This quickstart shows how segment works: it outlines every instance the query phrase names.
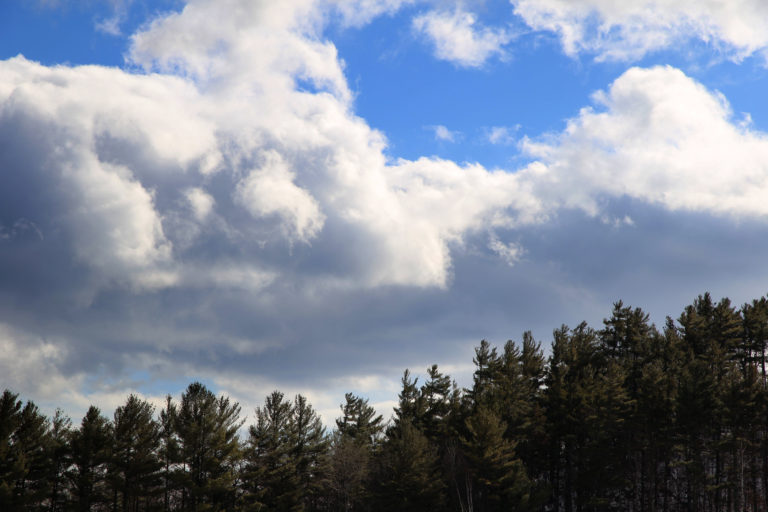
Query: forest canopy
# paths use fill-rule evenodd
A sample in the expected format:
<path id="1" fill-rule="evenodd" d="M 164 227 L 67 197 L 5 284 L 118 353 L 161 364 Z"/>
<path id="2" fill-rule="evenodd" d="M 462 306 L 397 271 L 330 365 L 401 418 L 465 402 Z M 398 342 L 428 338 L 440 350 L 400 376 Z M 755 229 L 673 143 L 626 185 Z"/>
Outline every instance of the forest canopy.
<path id="1" fill-rule="evenodd" d="M 77 424 L 59 410 L 50 418 L 10 389 L 0 396 L 0 510 L 189 511 L 536 511 L 768 511 L 768 389 L 766 385 L 766 345 L 768 341 L 768 299 L 764 297 L 736 307 L 727 298 L 716 302 L 706 293 L 658 329 L 643 310 L 617 302 L 599 329 L 585 324 L 555 329 L 548 356 L 530 332 L 497 348 L 483 339 L 475 349 L 472 385 L 463 389 L 433 364 L 421 382 L 405 369 L 395 412 L 387 422 L 364 398 L 347 392 L 332 430 L 326 429 L 307 398 L 272 391 L 255 411 L 255 423 L 245 426 L 240 404 L 193 381 L 177 400 L 169 395 L 161 409 L 133 394 L 109 416 L 94 404 Z"/>

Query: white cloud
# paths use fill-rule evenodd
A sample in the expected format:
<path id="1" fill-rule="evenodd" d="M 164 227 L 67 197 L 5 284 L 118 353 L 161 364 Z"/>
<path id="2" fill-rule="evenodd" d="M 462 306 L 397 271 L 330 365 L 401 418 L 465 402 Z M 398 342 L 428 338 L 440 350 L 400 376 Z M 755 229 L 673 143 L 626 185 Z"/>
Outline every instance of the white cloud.
<path id="1" fill-rule="evenodd" d="M 263 154 L 264 164 L 258 169 L 251 172 L 237 187 L 236 196 L 239 202 L 255 216 L 262 216 L 276 214 L 282 217 L 292 235 L 302 241 L 307 242 L 316 237 L 324 223 L 325 217 L 320 210 L 317 202 L 308 191 L 295 185 L 296 174 L 289 169 L 286 163 L 276 151 L 268 151 Z"/>
<path id="2" fill-rule="evenodd" d="M 745 128 L 735 119 L 725 98 L 719 93 L 710 91 L 678 70 L 670 67 L 657 67 L 649 69 L 631 68 L 615 81 L 607 91 L 594 94 L 598 109 L 584 108 L 577 118 L 570 120 L 564 133 L 548 139 L 524 141 L 524 148 L 530 155 L 541 159 L 523 172 L 534 185 L 537 194 L 545 203 L 580 208 L 596 216 L 601 210 L 601 197 L 632 197 L 667 209 L 705 212 L 717 215 L 764 217 L 768 214 L 768 135 Z"/>
<path id="3" fill-rule="evenodd" d="M 118 36 L 123 35 L 121 31 L 120 26 L 123 20 L 120 16 L 113 16 L 97 22 L 95 26 L 96 30 L 103 33 L 114 36 Z"/>
<path id="4" fill-rule="evenodd" d="M 620 2 L 609 0 L 510 0 L 516 12 L 531 28 L 556 32 L 560 36 L 565 52 L 570 55 L 585 52 L 597 53 L 599 59 L 636 59 L 648 52 L 669 47 L 687 38 L 695 38 L 721 48 L 730 57 L 738 60 L 768 47 L 768 4 L 760 0 L 679 0 L 675 1 L 657 0 L 628 0 Z"/>
<path id="5" fill-rule="evenodd" d="M 325 0 L 341 14 L 345 25 L 358 27 L 364 25 L 373 19 L 383 14 L 392 14 L 404 6 L 415 3 L 420 0 Z"/>
<path id="6" fill-rule="evenodd" d="M 185 196 L 191 207 L 195 218 L 199 221 L 204 221 L 211 213 L 215 204 L 215 199 L 209 194 L 202 189 L 197 187 L 189 188 L 185 193 Z"/>
<path id="7" fill-rule="evenodd" d="M 479 67 L 492 57 L 497 56 L 502 58 L 506 55 L 505 46 L 512 38 L 512 33 L 505 29 L 484 27 L 478 22 L 475 14 L 457 8 L 454 12 L 442 11 L 430 11 L 413 19 L 413 26 L 416 31 L 426 36 L 434 46 L 436 57 L 440 59 L 449 61 L 461 67 Z"/>
<path id="8" fill-rule="evenodd" d="M 461 243 L 467 233 L 512 220 L 530 201 L 511 174 L 439 160 L 387 163 L 384 137 L 352 113 L 351 95 L 334 46 L 316 36 L 324 5 L 307 0 L 271 2 L 192 0 L 181 11 L 156 19 L 132 38 L 131 61 L 163 74 L 138 75 L 103 67 L 46 67 L 18 58 L 0 63 L 0 99 L 5 127 L 34 123 L 27 134 L 64 137 L 45 146 L 35 141 L 37 153 L 58 152 L 55 166 L 38 165 L 37 181 L 21 192 L 32 198 L 53 178 L 68 201 L 48 217 L 64 219 L 77 259 L 101 275 L 102 285 L 127 281 L 134 286 L 156 288 L 182 286 L 194 274 L 193 252 L 224 233 L 232 246 L 251 239 L 261 248 L 281 239 L 316 243 L 327 225 L 346 242 L 342 246 L 350 265 L 332 278 L 362 286 L 397 285 L 445 287 L 450 280 L 450 246 Z M 258 248 L 243 255 L 260 269 Z M 283 226 L 282 236 L 269 229 L 273 217 Z M 309 80 L 318 91 L 308 92 L 296 84 Z M 231 250 L 217 242 L 205 254 Z M 252 279 L 256 290 L 262 290 L 264 279 Z M 229 254 L 223 255 L 229 267 L 234 265 Z M 446 129 L 438 134 L 457 137 Z"/>
<path id="9" fill-rule="evenodd" d="M 524 250 L 517 244 L 513 243 L 504 243 L 495 235 L 491 235 L 487 246 L 510 266 L 514 266 L 519 260 Z"/>
<path id="10" fill-rule="evenodd" d="M 494 126 L 486 129 L 486 136 L 489 143 L 496 145 L 509 145 L 515 143 L 515 138 L 514 134 L 519 128 L 519 126 L 512 128 L 504 126 Z"/>
<path id="11" fill-rule="evenodd" d="M 435 138 L 440 141 L 455 142 L 461 135 L 461 133 L 457 131 L 452 131 L 443 125 L 437 125 L 430 127 L 434 130 Z"/>

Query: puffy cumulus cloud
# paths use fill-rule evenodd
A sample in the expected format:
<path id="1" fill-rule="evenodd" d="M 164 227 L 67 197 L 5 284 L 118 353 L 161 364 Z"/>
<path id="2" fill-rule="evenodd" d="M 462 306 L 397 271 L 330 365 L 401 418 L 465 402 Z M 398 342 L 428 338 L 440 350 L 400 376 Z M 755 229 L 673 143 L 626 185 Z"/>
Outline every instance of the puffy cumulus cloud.
<path id="1" fill-rule="evenodd" d="M 440 292 L 450 285 L 453 254 L 470 235 L 535 218 L 539 204 L 513 174 L 436 159 L 387 161 L 385 137 L 353 113 L 352 100 L 335 47 L 319 36 L 327 4 L 307 1 L 273 2 L 191 0 L 181 12 L 158 17 L 132 38 L 130 60 L 144 72 L 92 66 L 44 66 L 19 57 L 0 62 L 0 148 L 4 185 L 0 191 L 0 321 L 40 339 L 61 332 L 52 346 L 67 356 L 40 356 L 31 345 L 14 343 L 12 353 L 26 352 L 36 361 L 62 368 L 63 388 L 83 386 L 82 376 L 102 368 L 115 377 L 142 363 L 150 372 L 181 371 L 163 362 L 188 359 L 191 369 L 210 372 L 213 364 L 225 364 L 245 373 L 254 360 L 273 361 L 315 335 L 319 322 L 329 322 L 315 350 L 297 350 L 315 357 L 328 352 L 328 343 L 342 335 L 348 344 L 367 336 L 369 308 L 385 310 L 387 289 Z M 332 317 L 340 324 L 349 310 L 361 319 L 345 333 L 334 332 Z M 391 322 L 394 314 L 382 313 L 379 322 Z M 282 366 L 263 363 L 265 372 Z"/>
<path id="2" fill-rule="evenodd" d="M 696 38 L 719 47 L 733 58 L 739 59 L 766 48 L 768 44 L 768 5 L 760 0 L 685 0 L 672 2 L 663 0 L 636 0 L 617 2 L 605 0 L 511 0 L 516 14 L 522 17 L 528 25 L 537 30 L 554 31 L 560 36 L 565 53 L 572 55 L 585 51 L 597 54 L 600 59 L 635 59 L 650 51 L 666 48 L 683 39 Z"/>
<path id="3" fill-rule="evenodd" d="M 488 60 L 495 56 L 504 57 L 506 53 L 505 46 L 512 40 L 512 33 L 505 29 L 485 27 L 478 23 L 476 14 L 458 8 L 453 11 L 434 10 L 413 18 L 413 26 L 416 31 L 424 35 L 434 46 L 436 57 L 453 63 L 462 67 L 480 67 Z"/>
<path id="4" fill-rule="evenodd" d="M 142 182 L 142 177 L 113 151 L 115 139 L 123 141 L 122 148 L 173 166 L 187 166 L 209 147 L 213 140 L 210 130 L 194 116 L 184 114 L 180 106 L 192 91 L 181 81 L 169 78 L 131 76 L 118 71 L 95 67 L 72 69 L 64 67 L 46 68 L 19 57 L 0 63 L 0 142 L 5 156 L 4 171 L 9 185 L 0 192 L 4 205 L 2 223 L 10 223 L 23 216 L 36 224 L 43 235 L 57 234 L 69 240 L 70 252 L 77 261 L 94 269 L 107 281 L 118 280 L 146 286 L 154 286 L 153 271 L 158 270 L 171 259 L 172 244 L 165 235 L 152 188 Z M 169 118 L 182 120 L 179 129 Z"/>
<path id="5" fill-rule="evenodd" d="M 400 209 L 379 220 L 376 227 L 382 234 L 393 233 L 397 236 L 381 236 L 381 257 L 375 282 L 385 283 L 391 279 L 397 284 L 447 285 L 450 277 L 450 247 L 462 245 L 465 234 L 499 226 L 506 226 L 539 221 L 544 213 L 538 200 L 529 194 L 529 190 L 519 183 L 515 175 L 502 171 L 490 172 L 479 165 L 460 166 L 450 161 L 433 158 L 422 158 L 415 161 L 402 161 L 388 169 L 387 177 L 391 189 L 397 191 Z M 408 251 L 397 250 L 396 247 L 408 247 Z"/>
<path id="6" fill-rule="evenodd" d="M 316 236 L 322 227 L 325 218 L 314 198 L 304 189 L 297 187 L 294 183 L 295 173 L 290 170 L 277 152 L 269 151 L 263 155 L 264 163 L 261 168 L 251 172 L 237 187 L 236 196 L 240 203 L 257 217 L 274 214 L 280 215 L 288 226 L 288 231 L 299 240 L 307 242 Z"/>
<path id="7" fill-rule="evenodd" d="M 132 36 L 130 59 L 136 64 L 148 69 L 185 74 L 212 89 L 221 89 L 249 96 L 255 94 L 282 95 L 293 89 L 297 80 L 307 80 L 320 89 L 327 90 L 340 98 L 348 99 L 350 94 L 334 45 L 318 38 L 325 19 L 321 5 L 314 0 L 288 0 L 283 2 L 228 0 L 221 1 L 203 0 L 190 0 L 180 12 L 162 16 L 150 23 L 146 29 Z"/>
<path id="8" fill-rule="evenodd" d="M 536 196 L 566 208 L 580 208 L 593 215 L 600 213 L 602 198 L 630 197 L 674 211 L 684 210 L 739 217 L 765 217 L 768 213 L 768 135 L 751 129 L 735 119 L 725 98 L 719 93 L 711 91 L 676 69 L 665 66 L 646 69 L 633 68 L 624 73 L 607 90 L 593 95 L 598 108 L 585 108 L 569 124 L 563 133 L 547 139 L 525 141 L 523 147 L 530 155 L 540 159 L 526 170 L 527 178 L 536 183 Z"/>
<path id="9" fill-rule="evenodd" d="M 449 244 L 460 240 L 466 230 L 483 229 L 485 217 L 506 217 L 505 211 L 524 198 L 512 174 L 492 173 L 478 167 L 467 170 L 445 161 L 388 164 L 384 154 L 385 138 L 352 113 L 351 97 L 334 45 L 318 37 L 328 5 L 300 0 L 278 3 L 233 1 L 223 7 L 220 2 L 198 0 L 188 3 L 181 12 L 158 19 L 133 38 L 131 60 L 148 68 L 190 76 L 218 110 L 218 134 L 232 143 L 222 153 L 236 174 L 235 202 L 256 217 L 277 217 L 289 239 L 310 241 L 322 236 L 321 229 L 344 234 L 352 263 L 346 273 L 334 277 L 368 286 L 386 285 L 446 286 L 450 273 Z M 429 201 L 431 211 L 457 210 L 452 187 L 459 186 L 473 194 L 486 195 L 482 188 L 499 182 L 511 194 L 491 206 L 462 212 L 463 223 L 447 228 L 437 214 L 428 219 L 413 217 L 420 201 Z M 422 181 L 418 170 L 428 166 L 432 175 L 444 174 L 453 178 Z M 395 8 L 400 2 L 378 2 L 372 12 Z"/>

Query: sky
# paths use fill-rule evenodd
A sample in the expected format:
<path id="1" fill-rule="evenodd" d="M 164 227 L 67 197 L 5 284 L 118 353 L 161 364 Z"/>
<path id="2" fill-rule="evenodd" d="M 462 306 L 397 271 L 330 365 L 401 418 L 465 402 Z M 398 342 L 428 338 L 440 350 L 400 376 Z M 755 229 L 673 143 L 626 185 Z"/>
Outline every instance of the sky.
<path id="1" fill-rule="evenodd" d="M 51 412 L 60 406 L 77 421 L 91 403 L 109 414 L 132 392 L 159 404 L 167 392 L 177 396 L 195 379 L 239 401 L 247 417 L 273 389 L 305 395 L 330 425 L 348 391 L 368 398 L 386 418 L 392 410 L 405 368 L 420 376 L 434 363 L 465 387 L 471 383 L 473 349 L 483 338 L 499 346 L 529 329 L 547 352 L 554 328 L 586 322 L 598 329 L 616 301 L 643 308 L 658 326 L 706 291 L 740 305 L 768 292 L 768 4 L 760 0 L 309 0 L 1 0 L 0 5 L 0 383 Z"/>

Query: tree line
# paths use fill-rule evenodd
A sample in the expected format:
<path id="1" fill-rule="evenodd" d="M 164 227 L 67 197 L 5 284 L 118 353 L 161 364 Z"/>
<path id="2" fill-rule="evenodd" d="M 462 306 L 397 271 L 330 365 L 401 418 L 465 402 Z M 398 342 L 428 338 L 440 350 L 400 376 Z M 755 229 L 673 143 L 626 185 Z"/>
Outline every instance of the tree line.
<path id="1" fill-rule="evenodd" d="M 273 391 L 255 411 L 255 421 L 245 429 L 240 405 L 225 396 L 217 396 L 198 381 L 189 385 L 177 401 L 169 396 L 160 410 L 133 394 L 108 418 L 92 405 L 77 426 L 59 410 L 49 419 L 33 404 L 7 389 L 0 399 L 0 510 L 91 511 L 480 511 L 709 511 L 713 512 L 768 511 L 768 388 L 766 384 L 766 346 L 768 342 L 768 299 L 760 298 L 737 308 L 727 298 L 715 303 L 707 293 L 685 308 L 676 321 L 669 317 L 661 330 L 650 323 L 647 313 L 618 302 L 599 330 L 585 324 L 555 329 L 549 356 L 527 331 L 519 344 L 510 340 L 500 348 L 481 340 L 474 353 L 475 370 L 470 388 L 461 388 L 435 365 L 428 368 L 422 383 L 406 369 L 394 414 L 387 423 L 363 397 L 347 393 L 334 429 L 328 431 L 306 398 Z"/>

